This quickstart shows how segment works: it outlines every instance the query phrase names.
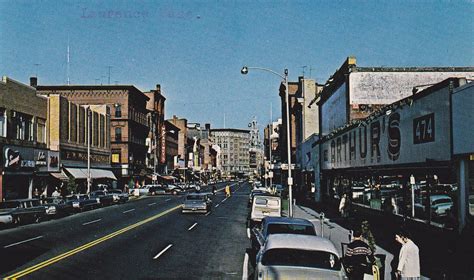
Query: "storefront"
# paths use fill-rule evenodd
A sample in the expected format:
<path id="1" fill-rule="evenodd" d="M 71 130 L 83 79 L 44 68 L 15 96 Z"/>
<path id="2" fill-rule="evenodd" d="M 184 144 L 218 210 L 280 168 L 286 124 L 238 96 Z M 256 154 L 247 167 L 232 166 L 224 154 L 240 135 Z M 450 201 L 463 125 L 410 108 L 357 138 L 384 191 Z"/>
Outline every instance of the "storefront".
<path id="1" fill-rule="evenodd" d="M 451 100 L 453 89 L 461 87 L 463 79 L 448 79 L 421 92 L 385 107 L 380 111 L 357 123 L 338 129 L 321 140 L 321 155 L 322 189 L 324 197 L 334 200 L 339 200 L 343 194 L 348 194 L 353 203 L 379 211 L 402 216 L 441 227 L 449 227 L 455 229 L 462 220 L 461 212 L 465 212 L 467 199 L 468 192 L 465 197 L 459 196 L 467 188 L 459 183 L 459 166 L 464 163 L 457 164 L 453 154 L 453 115 L 466 114 L 467 110 L 454 110 Z M 473 139 L 472 130 L 466 128 L 464 139 Z"/>
<path id="2" fill-rule="evenodd" d="M 3 173 L 1 174 L 2 196 L 5 200 L 21 198 L 30 198 L 37 195 L 46 195 L 51 193 L 55 186 L 54 179 L 50 177 L 50 173 L 59 171 L 59 156 L 58 152 L 54 152 L 44 149 L 11 145 L 5 145 L 1 148 L 3 153 L 2 160 Z"/>

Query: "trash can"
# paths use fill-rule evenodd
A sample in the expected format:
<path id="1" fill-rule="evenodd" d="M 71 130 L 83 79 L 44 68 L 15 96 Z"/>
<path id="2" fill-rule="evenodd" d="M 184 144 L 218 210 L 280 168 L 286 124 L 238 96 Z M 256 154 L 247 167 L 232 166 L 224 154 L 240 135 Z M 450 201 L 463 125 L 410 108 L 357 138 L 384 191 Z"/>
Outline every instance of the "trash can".
<path id="1" fill-rule="evenodd" d="M 375 254 L 376 262 L 379 268 L 380 280 L 384 280 L 385 272 L 385 263 L 386 255 L 384 254 Z"/>

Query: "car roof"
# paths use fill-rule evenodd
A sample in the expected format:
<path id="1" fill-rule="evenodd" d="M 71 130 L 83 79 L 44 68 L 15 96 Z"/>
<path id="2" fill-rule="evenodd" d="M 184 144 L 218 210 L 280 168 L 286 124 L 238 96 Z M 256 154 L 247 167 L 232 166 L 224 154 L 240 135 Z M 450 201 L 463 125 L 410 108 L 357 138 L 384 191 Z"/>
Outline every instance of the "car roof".
<path id="1" fill-rule="evenodd" d="M 266 216 L 268 217 L 264 217 L 262 221 L 263 223 L 272 224 L 285 224 L 304 225 L 308 225 L 314 227 L 313 222 L 312 224 L 309 220 L 300 218 L 280 217 L 272 217 Z"/>
<path id="2" fill-rule="evenodd" d="M 441 195 L 431 195 L 430 198 L 432 200 L 439 199 L 443 199 L 447 198 L 451 199 L 451 197 L 447 195 L 443 195 L 439 194 Z"/>
<path id="3" fill-rule="evenodd" d="M 275 194 L 275 195 L 268 193 L 261 193 L 263 194 L 258 194 L 253 197 L 255 198 L 260 197 L 264 197 L 264 198 L 268 197 L 275 198 L 281 198 L 280 196 Z"/>
<path id="4" fill-rule="evenodd" d="M 316 236 L 307 235 L 291 234 L 274 234 L 268 236 L 267 242 L 265 244 L 265 250 L 276 249 L 295 249 L 304 250 L 323 251 L 332 253 L 339 257 L 339 254 L 334 245 L 330 240 L 322 237 Z"/>

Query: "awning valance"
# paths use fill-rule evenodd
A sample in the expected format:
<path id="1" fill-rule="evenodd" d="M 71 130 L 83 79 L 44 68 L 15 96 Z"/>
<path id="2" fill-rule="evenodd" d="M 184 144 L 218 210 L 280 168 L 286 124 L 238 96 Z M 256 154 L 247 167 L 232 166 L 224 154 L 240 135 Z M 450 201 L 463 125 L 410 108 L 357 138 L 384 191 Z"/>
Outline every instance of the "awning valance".
<path id="1" fill-rule="evenodd" d="M 50 175 L 57 179 L 61 181 L 68 181 L 69 179 L 69 178 L 65 173 L 61 171 L 62 172 L 51 172 Z"/>
<path id="2" fill-rule="evenodd" d="M 112 171 L 108 170 L 98 169 L 90 169 L 91 177 L 93 179 L 99 179 L 104 178 L 116 180 L 118 179 L 115 176 Z M 65 169 L 70 175 L 76 179 L 87 179 L 87 176 L 88 172 L 87 168 L 65 168 Z"/>

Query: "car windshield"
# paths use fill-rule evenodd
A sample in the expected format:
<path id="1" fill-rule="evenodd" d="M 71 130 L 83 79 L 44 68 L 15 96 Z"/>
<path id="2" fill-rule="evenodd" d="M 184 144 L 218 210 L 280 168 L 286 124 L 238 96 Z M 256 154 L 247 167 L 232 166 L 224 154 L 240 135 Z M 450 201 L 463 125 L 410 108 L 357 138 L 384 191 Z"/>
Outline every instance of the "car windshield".
<path id="1" fill-rule="evenodd" d="M 282 249 L 272 249 L 265 252 L 262 258 L 262 264 L 266 266 L 284 266 L 305 267 L 325 269 L 334 270 L 341 270 L 341 265 L 337 256 L 329 252 L 323 251 L 302 250 L 298 249 L 290 249 L 284 248 Z"/>
<path id="2" fill-rule="evenodd" d="M 312 235 L 316 235 L 314 228 L 314 227 L 308 225 L 286 224 L 269 224 L 268 226 L 267 233 L 270 234 L 287 234 L 285 233 L 292 234 Z"/>

